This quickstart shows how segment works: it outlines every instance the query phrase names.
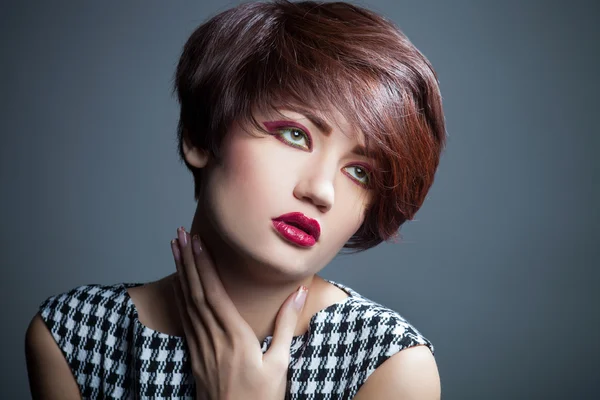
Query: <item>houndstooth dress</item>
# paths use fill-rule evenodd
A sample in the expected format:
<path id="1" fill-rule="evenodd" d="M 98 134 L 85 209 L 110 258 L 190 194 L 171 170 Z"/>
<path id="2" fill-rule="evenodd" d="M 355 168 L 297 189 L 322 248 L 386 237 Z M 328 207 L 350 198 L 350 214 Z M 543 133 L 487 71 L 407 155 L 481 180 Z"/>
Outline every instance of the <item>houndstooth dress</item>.
<path id="1" fill-rule="evenodd" d="M 40 314 L 69 364 L 84 399 L 194 399 L 195 386 L 186 345 L 183 337 L 171 336 L 148 328 L 139 321 L 137 311 L 126 289 L 143 283 L 122 283 L 110 286 L 94 284 L 77 287 L 68 292 L 47 298 L 40 306 Z M 362 296 L 350 288 L 336 282 L 328 281 L 348 293 L 349 297 L 318 312 L 311 318 L 308 331 L 303 335 L 294 337 L 290 349 L 291 358 L 288 373 L 288 392 L 285 399 L 352 399 L 372 372 L 388 358 L 403 349 L 418 345 L 427 345 L 433 354 L 433 345 L 407 321 L 395 312 Z M 268 336 L 262 343 L 263 354 L 270 347 L 272 337 Z"/>

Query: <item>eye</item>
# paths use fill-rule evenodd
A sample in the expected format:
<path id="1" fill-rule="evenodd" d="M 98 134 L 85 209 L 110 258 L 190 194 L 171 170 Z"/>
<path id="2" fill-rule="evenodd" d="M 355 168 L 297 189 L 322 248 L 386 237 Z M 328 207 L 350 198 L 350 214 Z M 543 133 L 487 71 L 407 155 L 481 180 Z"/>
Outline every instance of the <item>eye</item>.
<path id="1" fill-rule="evenodd" d="M 359 184 L 368 187 L 370 182 L 369 177 L 369 171 L 366 167 L 359 165 L 353 165 L 344 168 L 344 171 L 355 181 Z"/>
<path id="2" fill-rule="evenodd" d="M 278 134 L 277 138 L 285 143 L 294 147 L 297 147 L 306 150 L 310 150 L 311 142 L 309 136 L 305 132 L 298 128 L 289 127 L 291 128 L 283 128 L 278 130 Z"/>

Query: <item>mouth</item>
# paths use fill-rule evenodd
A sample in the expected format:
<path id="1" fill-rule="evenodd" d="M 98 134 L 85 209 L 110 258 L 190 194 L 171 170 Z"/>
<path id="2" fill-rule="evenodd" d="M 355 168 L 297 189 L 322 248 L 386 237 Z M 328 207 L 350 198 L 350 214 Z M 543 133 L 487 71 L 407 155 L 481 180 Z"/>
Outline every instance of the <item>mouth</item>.
<path id="1" fill-rule="evenodd" d="M 291 213 L 285 214 L 273 219 L 273 225 L 278 232 L 286 239 L 291 242 L 302 247 L 309 247 L 314 245 L 318 240 L 320 236 L 320 225 L 315 219 L 310 218 L 299 212 L 295 212 Z"/>

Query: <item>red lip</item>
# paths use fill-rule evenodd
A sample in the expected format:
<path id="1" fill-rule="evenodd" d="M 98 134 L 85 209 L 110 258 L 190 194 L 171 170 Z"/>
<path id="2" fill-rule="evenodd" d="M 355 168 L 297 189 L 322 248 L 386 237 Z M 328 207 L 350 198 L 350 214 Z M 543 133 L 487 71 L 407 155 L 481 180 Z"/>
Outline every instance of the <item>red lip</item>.
<path id="1" fill-rule="evenodd" d="M 320 225 L 315 219 L 310 218 L 299 212 L 295 212 L 291 213 L 285 214 L 273 219 L 274 227 L 287 239 L 303 247 L 309 247 L 315 244 L 318 240 L 320 236 Z"/>

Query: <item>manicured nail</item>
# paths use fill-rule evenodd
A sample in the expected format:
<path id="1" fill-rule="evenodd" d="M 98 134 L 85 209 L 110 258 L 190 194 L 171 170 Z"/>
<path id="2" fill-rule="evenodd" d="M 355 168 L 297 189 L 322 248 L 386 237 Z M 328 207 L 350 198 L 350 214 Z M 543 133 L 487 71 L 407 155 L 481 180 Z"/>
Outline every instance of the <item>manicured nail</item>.
<path id="1" fill-rule="evenodd" d="M 178 246 L 177 239 L 173 239 L 170 243 L 171 243 L 171 247 L 172 249 L 173 255 L 177 262 L 181 262 L 181 258 Z"/>
<path id="2" fill-rule="evenodd" d="M 192 240 L 192 247 L 195 254 L 198 255 L 202 252 L 201 244 L 200 243 L 200 239 L 198 234 L 194 234 Z"/>
<path id="3" fill-rule="evenodd" d="M 184 227 L 180 227 L 179 229 L 178 227 L 178 234 L 179 242 L 183 247 L 187 246 L 188 242 L 187 238 L 187 234 Z"/>
<path id="4" fill-rule="evenodd" d="M 297 310 L 301 310 L 303 307 L 307 296 L 308 288 L 305 286 L 301 286 L 298 290 L 294 299 L 294 305 Z"/>

